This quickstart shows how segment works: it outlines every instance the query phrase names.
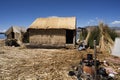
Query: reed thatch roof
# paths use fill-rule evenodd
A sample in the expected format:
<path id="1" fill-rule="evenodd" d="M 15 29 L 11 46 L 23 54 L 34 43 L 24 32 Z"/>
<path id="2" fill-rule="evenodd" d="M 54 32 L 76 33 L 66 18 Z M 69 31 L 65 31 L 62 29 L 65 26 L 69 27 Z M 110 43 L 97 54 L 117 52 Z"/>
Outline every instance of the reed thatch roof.
<path id="1" fill-rule="evenodd" d="M 24 32 L 25 34 L 26 30 L 24 27 L 12 26 L 4 33 L 7 35 L 11 33 L 11 32 L 18 33 Z"/>
<path id="2" fill-rule="evenodd" d="M 73 30 L 76 29 L 76 17 L 50 17 L 46 18 L 38 18 L 30 25 L 29 29 L 69 29 Z"/>

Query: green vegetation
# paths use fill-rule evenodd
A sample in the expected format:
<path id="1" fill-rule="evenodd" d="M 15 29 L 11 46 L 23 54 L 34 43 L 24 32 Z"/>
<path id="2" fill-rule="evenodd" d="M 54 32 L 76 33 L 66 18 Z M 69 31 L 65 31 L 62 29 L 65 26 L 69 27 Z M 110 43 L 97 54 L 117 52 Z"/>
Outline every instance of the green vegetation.
<path id="1" fill-rule="evenodd" d="M 108 33 L 113 41 L 115 41 L 115 38 L 119 36 L 118 35 L 115 31 L 114 29 L 110 29 L 107 25 L 106 27 L 107 33 Z"/>
<path id="2" fill-rule="evenodd" d="M 92 31 L 90 36 L 89 37 L 88 41 L 88 45 L 91 49 L 92 48 L 94 47 L 93 42 L 95 40 L 96 40 L 96 44 L 99 45 L 99 41 L 101 36 L 100 34 L 100 30 L 99 27 L 95 27 L 93 31 Z"/>
<path id="3" fill-rule="evenodd" d="M 86 29 L 82 29 L 84 30 L 80 32 L 80 40 L 84 40 L 86 37 L 88 33 L 88 31 Z"/>
<path id="4" fill-rule="evenodd" d="M 93 41 L 96 40 L 96 44 L 99 45 L 99 42 L 102 35 L 101 36 L 101 31 L 99 27 L 97 26 L 93 26 L 92 28 L 94 29 L 91 31 L 91 35 L 89 37 L 88 41 L 88 45 L 90 48 L 94 48 Z M 117 36 L 118 38 L 117 32 L 116 34 L 115 30 L 111 29 L 106 25 L 103 26 L 104 29 L 103 30 L 104 34 L 108 33 L 106 34 L 110 35 L 111 39 L 114 41 Z M 85 34 L 86 36 L 87 31 Z"/>

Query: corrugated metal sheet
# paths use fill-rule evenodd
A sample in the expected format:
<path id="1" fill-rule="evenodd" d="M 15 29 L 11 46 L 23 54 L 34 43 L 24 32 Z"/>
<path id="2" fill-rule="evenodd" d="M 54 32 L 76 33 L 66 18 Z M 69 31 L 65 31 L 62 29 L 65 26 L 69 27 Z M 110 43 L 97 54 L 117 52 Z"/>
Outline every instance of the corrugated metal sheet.
<path id="1" fill-rule="evenodd" d="M 76 29 L 76 17 L 49 17 L 47 18 L 38 18 L 30 25 L 29 29 L 32 29 L 30 28 L 35 29 L 69 29 L 73 30 Z"/>

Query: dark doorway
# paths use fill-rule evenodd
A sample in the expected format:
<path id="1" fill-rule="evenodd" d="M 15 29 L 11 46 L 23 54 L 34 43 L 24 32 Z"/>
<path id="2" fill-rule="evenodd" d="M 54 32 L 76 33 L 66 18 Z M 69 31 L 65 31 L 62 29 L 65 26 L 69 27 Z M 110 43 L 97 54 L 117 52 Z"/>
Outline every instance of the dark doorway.
<path id="1" fill-rule="evenodd" d="M 66 44 L 73 44 L 73 30 L 66 30 Z"/>
<path id="2" fill-rule="evenodd" d="M 14 32 L 12 32 L 11 35 L 12 38 L 15 38 Z"/>

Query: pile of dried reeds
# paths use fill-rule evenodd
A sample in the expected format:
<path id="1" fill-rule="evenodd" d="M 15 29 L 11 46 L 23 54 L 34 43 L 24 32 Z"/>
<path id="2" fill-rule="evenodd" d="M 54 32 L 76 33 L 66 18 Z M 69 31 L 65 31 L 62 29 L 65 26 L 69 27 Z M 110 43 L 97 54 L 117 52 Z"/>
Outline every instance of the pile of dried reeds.
<path id="1" fill-rule="evenodd" d="M 85 40 L 90 48 L 94 48 L 93 41 L 96 40 L 96 42 L 99 47 L 99 51 L 102 52 L 106 52 L 111 53 L 111 50 L 113 46 L 115 37 L 117 37 L 117 36 L 114 30 L 110 29 L 107 25 L 105 25 L 102 23 L 101 22 L 98 26 L 94 26 L 90 27 L 87 28 L 88 33 L 86 39 Z"/>
<path id="2" fill-rule="evenodd" d="M 111 53 L 111 50 L 114 43 L 112 39 L 111 38 L 111 37 L 108 32 L 108 30 L 107 32 L 108 27 L 102 23 L 100 23 L 99 26 L 100 31 L 100 35 L 101 35 L 99 43 L 100 51 L 105 51 L 106 53 L 106 51 L 110 53 Z"/>

